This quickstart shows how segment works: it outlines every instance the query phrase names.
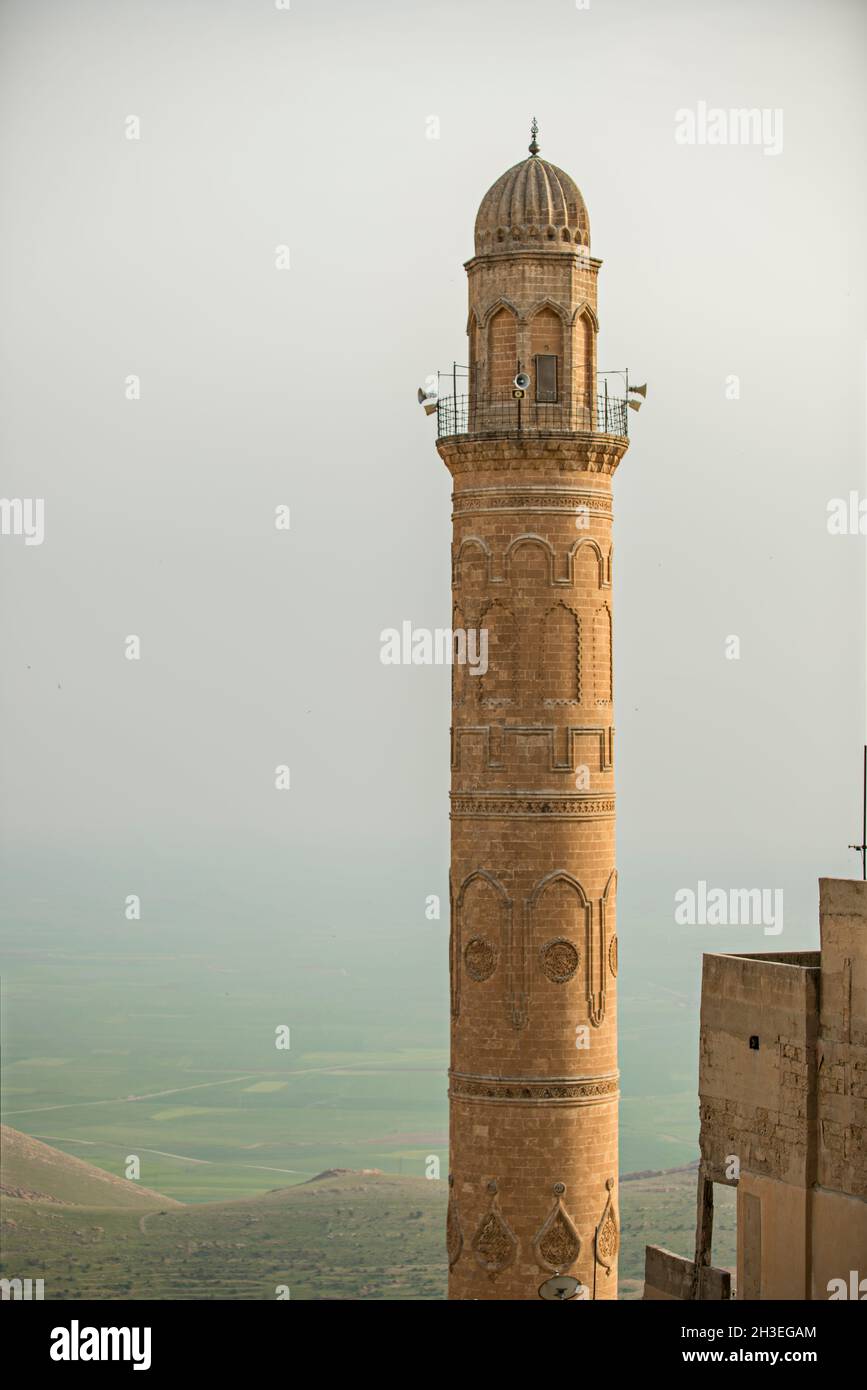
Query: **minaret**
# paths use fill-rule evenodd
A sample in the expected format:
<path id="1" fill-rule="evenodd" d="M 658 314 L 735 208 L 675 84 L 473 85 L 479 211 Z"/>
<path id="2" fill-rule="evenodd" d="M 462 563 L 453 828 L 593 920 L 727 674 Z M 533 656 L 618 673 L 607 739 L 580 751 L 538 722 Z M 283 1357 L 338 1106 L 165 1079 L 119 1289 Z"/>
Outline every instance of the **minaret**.
<path id="1" fill-rule="evenodd" d="M 590 255 L 589 221 L 582 195 L 569 175 L 539 157 L 535 121 L 529 157 L 503 174 L 484 196 L 475 223 L 475 255 L 469 262 L 469 395 L 439 400 L 437 449 L 453 477 L 453 628 L 488 632 L 488 670 L 480 675 L 468 664 L 453 667 L 451 834 L 451 993 L 449 1297 L 470 1300 L 536 1299 L 543 1283 L 559 1273 L 579 1280 L 578 1298 L 617 1298 L 618 1206 L 618 1087 L 615 992 L 617 966 L 612 677 L 612 476 L 627 448 L 626 402 L 597 394 L 597 278 L 601 262 Z M 524 390 L 514 384 L 519 371 L 530 377 Z"/>

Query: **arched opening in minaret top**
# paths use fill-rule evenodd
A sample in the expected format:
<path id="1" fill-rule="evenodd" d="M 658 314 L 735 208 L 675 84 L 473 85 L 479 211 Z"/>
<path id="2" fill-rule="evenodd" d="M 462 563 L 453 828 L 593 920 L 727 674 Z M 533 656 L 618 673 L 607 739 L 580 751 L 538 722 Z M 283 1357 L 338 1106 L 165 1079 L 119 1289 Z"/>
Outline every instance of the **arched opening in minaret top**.
<path id="1" fill-rule="evenodd" d="M 491 318 L 488 327 L 488 350 L 487 357 L 488 367 L 489 389 L 492 395 L 505 395 L 510 389 L 516 370 L 518 348 L 517 343 L 517 322 L 515 314 L 505 306 L 501 306 Z"/>
<path id="2" fill-rule="evenodd" d="M 535 401 L 542 403 L 556 403 L 560 398 L 561 385 L 563 378 L 563 325 L 560 317 L 551 306 L 544 306 L 532 318 L 530 326 L 530 348 L 533 367 L 532 376 L 535 387 Z"/>

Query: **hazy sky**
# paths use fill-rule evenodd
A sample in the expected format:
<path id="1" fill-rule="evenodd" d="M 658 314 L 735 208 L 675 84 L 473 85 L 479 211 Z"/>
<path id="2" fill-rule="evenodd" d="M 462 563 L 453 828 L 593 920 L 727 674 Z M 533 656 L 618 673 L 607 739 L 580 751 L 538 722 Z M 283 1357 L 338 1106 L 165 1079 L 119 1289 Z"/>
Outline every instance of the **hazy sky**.
<path id="1" fill-rule="evenodd" d="M 787 925 L 774 950 L 815 942 L 816 877 L 855 874 L 865 716 L 865 537 L 828 535 L 827 502 L 855 490 L 865 498 L 864 50 L 867 13 L 859 2 L 590 0 L 419 2 L 164 0 L 7 0 L 0 11 L 0 178 L 3 496 L 45 498 L 45 543 L 2 535 L 1 820 L 12 894 L 37 874 L 61 926 L 64 884 L 76 873 L 95 914 L 115 909 L 119 893 L 173 878 L 216 913 L 226 900 L 309 905 L 342 884 L 368 914 L 393 912 L 392 883 L 410 905 L 446 888 L 449 672 L 381 665 L 379 632 L 406 619 L 427 628 L 449 624 L 450 481 L 414 392 L 428 373 L 466 359 L 466 282 L 476 207 L 490 183 L 526 153 L 530 116 L 538 116 L 542 154 L 574 175 L 589 205 L 593 252 L 600 257 L 601 362 L 650 385 L 615 485 L 615 659 L 622 942 L 671 921 L 674 889 L 697 882 L 785 888 Z M 782 110 L 783 151 L 676 143 L 676 111 L 699 105 Z M 291 766 L 291 791 L 274 790 L 276 765 Z M 291 531 L 274 529 L 277 505 L 291 506 Z M 125 659 L 125 638 L 141 637 L 141 660 Z M 728 635 L 741 637 L 741 660 L 724 658 Z M 128 376 L 140 377 L 140 400 L 125 399 Z M 276 268 L 276 247 L 289 247 L 290 269 Z"/>

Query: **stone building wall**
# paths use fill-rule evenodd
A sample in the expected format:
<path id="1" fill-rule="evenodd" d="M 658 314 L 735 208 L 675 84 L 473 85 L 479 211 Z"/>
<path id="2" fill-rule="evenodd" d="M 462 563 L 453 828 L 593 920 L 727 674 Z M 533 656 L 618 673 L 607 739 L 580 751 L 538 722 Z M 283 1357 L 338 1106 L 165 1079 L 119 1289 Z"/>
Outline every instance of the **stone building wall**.
<path id="1" fill-rule="evenodd" d="M 790 962 L 786 957 L 705 955 L 703 965 L 699 1078 L 702 1162 L 715 1181 L 725 1181 L 730 1157 L 736 1157 L 742 1169 L 791 1182 L 805 1183 L 815 1163 L 810 1096 L 815 1084 L 815 1045 L 818 1022 L 819 967 Z"/>
<path id="2" fill-rule="evenodd" d="M 837 1287 L 862 1290 L 842 1296 L 867 1298 L 867 884 L 861 881 L 822 879 L 819 884 L 821 952 L 704 956 L 700 1045 L 701 1166 L 694 1271 L 709 1264 L 713 1204 L 707 1193 L 712 1182 L 731 1182 L 738 1188 L 738 1299 L 827 1299 Z M 650 1248 L 648 1270 L 666 1270 L 666 1263 Z M 670 1279 L 667 1288 L 684 1287 L 682 1270 Z M 695 1278 L 687 1296 L 697 1297 Z"/>
<path id="3" fill-rule="evenodd" d="M 822 970 L 821 1005 L 821 1036 L 818 1055 L 818 1120 L 820 1136 L 818 1178 L 819 1185 L 867 1200 L 867 889 L 858 881 L 821 879 L 820 884 L 820 919 Z M 867 1255 L 865 1251 L 865 1278 L 867 1274 Z"/>

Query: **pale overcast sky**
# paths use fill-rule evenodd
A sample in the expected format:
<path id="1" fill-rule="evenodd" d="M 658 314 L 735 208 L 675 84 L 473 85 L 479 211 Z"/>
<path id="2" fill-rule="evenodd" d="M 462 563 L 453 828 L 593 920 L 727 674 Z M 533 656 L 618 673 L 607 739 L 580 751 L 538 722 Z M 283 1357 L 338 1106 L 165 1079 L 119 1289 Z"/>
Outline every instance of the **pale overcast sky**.
<path id="1" fill-rule="evenodd" d="M 492 181 L 526 154 L 530 116 L 539 118 L 541 154 L 574 175 L 590 208 L 593 254 L 600 256 L 601 366 L 628 369 L 650 389 L 615 484 L 615 662 L 622 941 L 671 916 L 675 888 L 706 881 L 787 889 L 787 929 L 773 949 L 815 941 L 816 877 L 855 874 L 865 716 L 865 537 L 828 535 L 828 500 L 867 492 L 865 437 L 864 5 L 793 0 L 661 0 L 415 2 L 188 0 L 8 1 L 0 11 L 0 178 L 3 496 L 45 498 L 45 543 L 2 536 L 1 829 L 16 891 L 15 863 L 45 877 L 49 897 L 74 862 L 96 909 L 108 890 L 214 859 L 202 899 L 247 898 L 288 871 L 298 897 L 312 902 L 322 877 L 351 884 L 360 864 L 381 895 L 399 878 L 411 899 L 446 888 L 449 672 L 381 665 L 379 632 L 406 619 L 428 628 L 449 623 L 449 479 L 414 391 L 427 374 L 466 357 L 466 273 L 476 207 Z M 782 111 L 782 151 L 677 143 L 676 112 L 700 106 Z M 274 791 L 275 765 L 291 766 L 291 792 Z M 274 529 L 276 505 L 291 506 L 291 531 Z M 124 658 L 128 635 L 141 637 L 141 661 Z M 741 661 L 725 660 L 728 635 L 741 637 Z M 140 377 L 141 399 L 125 399 L 128 376 Z M 289 269 L 276 268 L 276 247 L 289 247 Z"/>

